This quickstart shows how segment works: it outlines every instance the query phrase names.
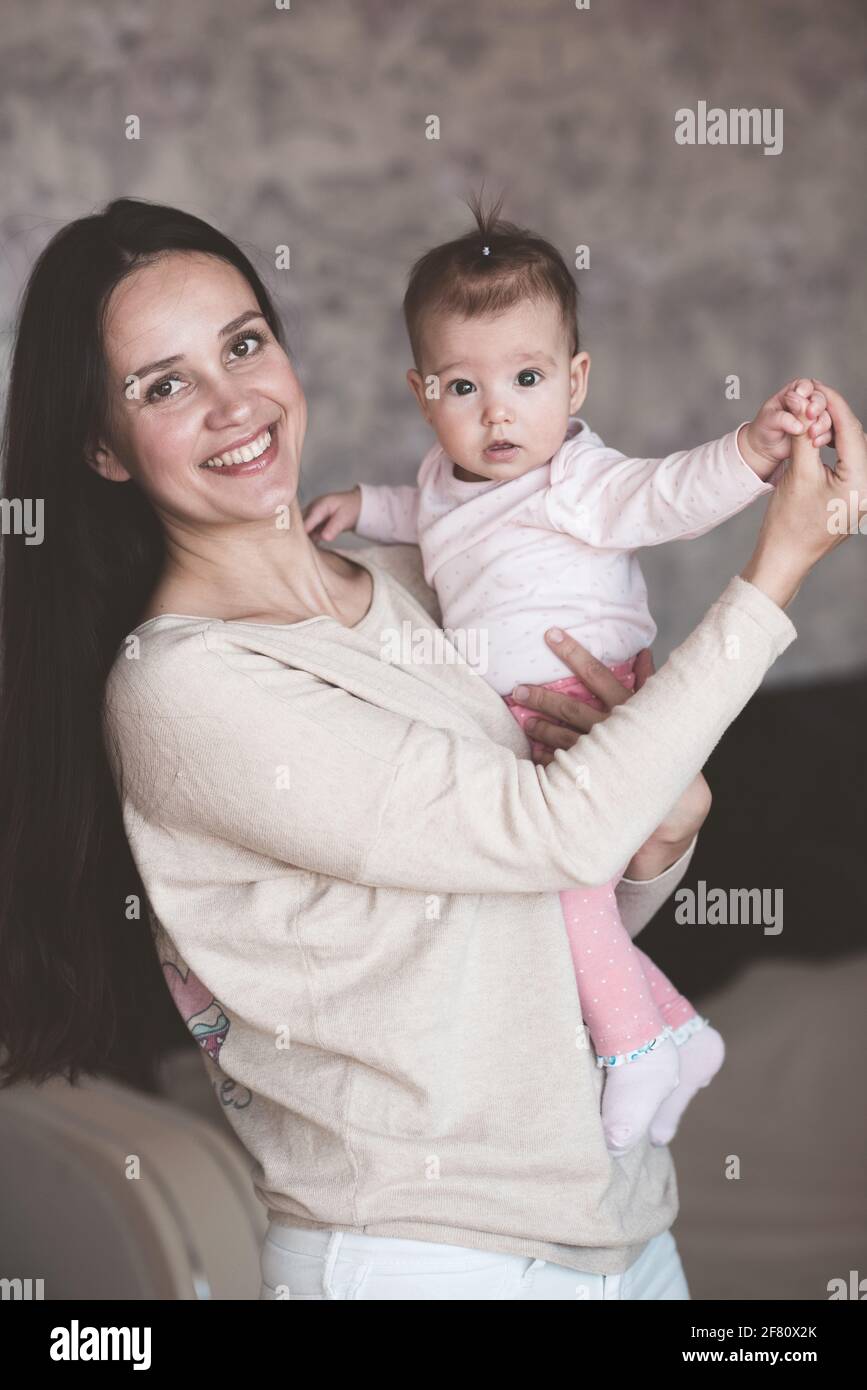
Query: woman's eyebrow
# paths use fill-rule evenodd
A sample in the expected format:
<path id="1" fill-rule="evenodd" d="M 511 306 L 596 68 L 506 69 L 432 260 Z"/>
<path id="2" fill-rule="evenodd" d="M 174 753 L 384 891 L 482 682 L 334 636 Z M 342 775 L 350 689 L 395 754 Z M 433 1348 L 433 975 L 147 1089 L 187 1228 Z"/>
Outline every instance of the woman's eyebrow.
<path id="1" fill-rule="evenodd" d="M 153 362 L 141 367 L 135 372 L 128 374 L 126 380 L 131 376 L 139 380 L 156 371 L 162 370 L 184 360 L 184 354 L 179 354 Z M 261 310 L 247 310 L 224 326 L 218 333 L 218 338 L 223 338 L 252 319 L 265 317 Z"/>

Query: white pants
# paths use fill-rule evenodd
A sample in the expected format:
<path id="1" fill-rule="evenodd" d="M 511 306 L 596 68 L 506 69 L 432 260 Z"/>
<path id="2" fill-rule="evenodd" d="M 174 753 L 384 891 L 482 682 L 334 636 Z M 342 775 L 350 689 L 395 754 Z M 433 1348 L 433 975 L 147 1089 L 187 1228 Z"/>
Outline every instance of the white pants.
<path id="1" fill-rule="evenodd" d="M 271 1222 L 261 1252 L 262 1286 L 259 1299 L 355 1300 L 606 1300 L 610 1299 L 688 1300 L 690 1296 L 675 1241 L 669 1230 L 653 1238 L 633 1264 L 622 1274 L 601 1275 L 577 1271 L 543 1260 L 422 1241 L 289 1227 Z"/>

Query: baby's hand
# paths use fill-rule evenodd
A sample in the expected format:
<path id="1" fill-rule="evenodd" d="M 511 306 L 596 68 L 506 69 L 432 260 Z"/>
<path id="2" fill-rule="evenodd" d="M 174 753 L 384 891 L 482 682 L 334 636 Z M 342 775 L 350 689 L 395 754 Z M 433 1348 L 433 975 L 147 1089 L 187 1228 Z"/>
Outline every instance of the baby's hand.
<path id="1" fill-rule="evenodd" d="M 833 425 L 826 407 L 826 397 L 811 378 L 800 378 L 792 381 L 764 403 L 754 419 L 739 431 L 738 447 L 744 458 L 759 476 L 766 480 L 791 453 L 791 436 L 806 432 L 816 449 L 833 442 Z"/>
<path id="2" fill-rule="evenodd" d="M 302 515 L 306 532 L 316 540 L 332 540 L 343 531 L 355 529 L 361 509 L 361 492 L 358 486 L 349 491 L 326 494 L 316 498 L 303 510 Z"/>

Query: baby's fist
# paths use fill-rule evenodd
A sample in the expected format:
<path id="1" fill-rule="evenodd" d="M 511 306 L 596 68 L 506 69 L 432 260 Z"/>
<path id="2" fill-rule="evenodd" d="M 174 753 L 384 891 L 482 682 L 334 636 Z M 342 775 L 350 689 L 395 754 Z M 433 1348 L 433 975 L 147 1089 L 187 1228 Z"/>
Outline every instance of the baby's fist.
<path id="1" fill-rule="evenodd" d="M 305 530 L 315 540 L 332 540 L 343 531 L 353 530 L 357 524 L 361 509 L 361 492 L 358 486 L 349 491 L 326 494 L 316 498 L 305 508 L 302 514 Z"/>
<path id="2" fill-rule="evenodd" d="M 825 396 L 812 379 L 800 378 L 790 382 L 763 404 L 755 418 L 740 430 L 738 446 L 743 456 L 757 474 L 766 480 L 791 453 L 791 436 L 805 433 L 816 448 L 831 444 L 833 439 L 833 427 Z"/>

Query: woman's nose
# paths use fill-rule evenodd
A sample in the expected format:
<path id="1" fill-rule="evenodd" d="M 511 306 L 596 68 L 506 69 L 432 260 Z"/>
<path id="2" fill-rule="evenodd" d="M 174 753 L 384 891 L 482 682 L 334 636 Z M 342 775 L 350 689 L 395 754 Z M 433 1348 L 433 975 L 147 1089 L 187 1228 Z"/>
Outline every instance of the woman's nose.
<path id="1" fill-rule="evenodd" d="M 236 390 L 227 388 L 222 390 L 217 389 L 212 396 L 207 421 L 209 427 L 214 430 L 218 430 L 255 423 L 263 413 L 256 401 L 246 396 L 240 396 Z"/>

